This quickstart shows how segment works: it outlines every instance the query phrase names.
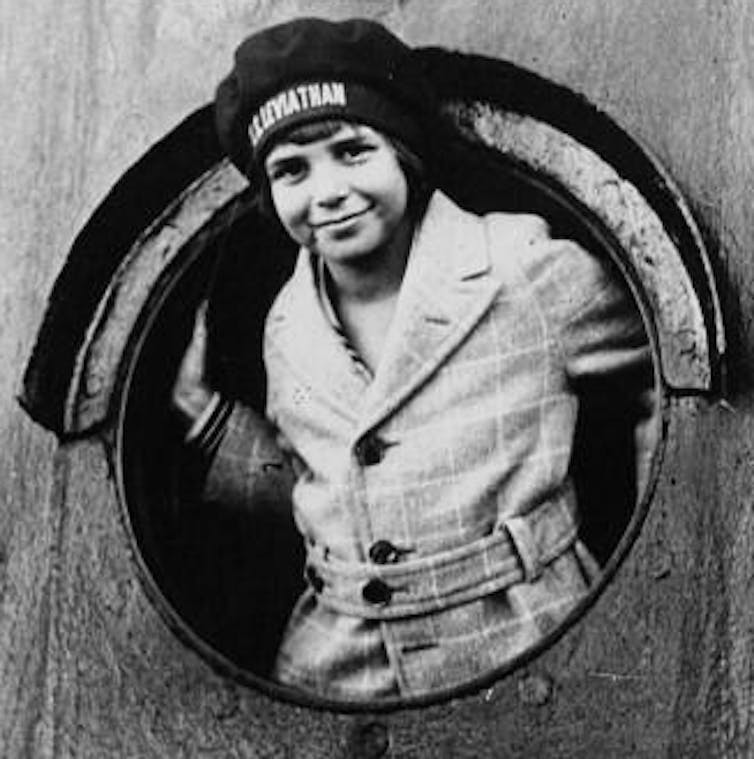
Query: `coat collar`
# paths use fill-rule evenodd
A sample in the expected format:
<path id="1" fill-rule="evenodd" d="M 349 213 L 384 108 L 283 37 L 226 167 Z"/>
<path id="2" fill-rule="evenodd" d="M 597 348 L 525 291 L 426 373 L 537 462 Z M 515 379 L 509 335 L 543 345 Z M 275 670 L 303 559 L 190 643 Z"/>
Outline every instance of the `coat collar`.
<path id="1" fill-rule="evenodd" d="M 360 416 L 359 433 L 362 434 L 392 413 L 433 374 L 469 333 L 490 306 L 500 288 L 500 283 L 490 276 L 490 264 L 484 223 L 480 218 L 462 210 L 443 194 L 436 192 L 432 198 L 414 243 L 404 277 L 395 313 L 374 379 L 368 390 Z"/>
<path id="2" fill-rule="evenodd" d="M 354 422 L 359 436 L 391 414 L 429 377 L 468 334 L 492 303 L 501 284 L 491 277 L 484 223 L 481 219 L 460 209 L 442 193 L 434 192 L 412 247 L 397 304 L 379 365 L 371 383 L 354 370 L 351 359 L 328 323 L 318 299 L 310 254 L 303 250 L 288 288 L 286 301 L 278 308 L 269 333 L 271 341 L 302 378 L 332 405 Z"/>
<path id="3" fill-rule="evenodd" d="M 272 309 L 266 327 L 266 346 L 265 351 L 268 371 L 272 362 L 282 359 L 286 366 L 285 371 L 291 371 L 304 385 L 309 393 L 314 393 L 352 426 L 357 423 L 359 406 L 369 383 L 362 374 L 355 371 L 352 359 L 343 346 L 341 338 L 333 330 L 320 301 L 315 273 L 316 259 L 302 247 L 292 276 Z"/>

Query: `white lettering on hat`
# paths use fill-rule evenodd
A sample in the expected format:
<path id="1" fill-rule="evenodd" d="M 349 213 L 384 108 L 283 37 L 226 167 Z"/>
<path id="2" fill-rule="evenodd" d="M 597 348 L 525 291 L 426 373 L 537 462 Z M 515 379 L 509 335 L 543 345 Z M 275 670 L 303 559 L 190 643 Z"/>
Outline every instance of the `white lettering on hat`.
<path id="1" fill-rule="evenodd" d="M 345 86 L 341 83 L 322 83 L 322 104 L 325 105 L 331 104 L 338 105 L 346 105 L 345 92 Z"/>
<path id="2" fill-rule="evenodd" d="M 307 86 L 311 107 L 320 107 L 322 104 L 321 87 L 315 84 Z"/>
<path id="3" fill-rule="evenodd" d="M 265 132 L 272 128 L 277 122 L 293 114 L 327 106 L 347 106 L 347 98 L 345 84 L 341 82 L 317 82 L 304 85 L 300 85 L 281 92 L 263 103 L 251 119 L 248 130 L 250 139 L 254 148 L 258 144 Z"/>
<path id="4" fill-rule="evenodd" d="M 303 109 L 309 109 L 308 89 L 306 86 L 302 85 L 295 88 L 297 93 L 300 104 Z"/>
<path id="5" fill-rule="evenodd" d="M 259 115 L 260 114 L 255 114 L 252 118 L 249 127 L 249 133 L 252 144 L 256 145 L 260 138 L 263 132 L 263 129 Z"/>

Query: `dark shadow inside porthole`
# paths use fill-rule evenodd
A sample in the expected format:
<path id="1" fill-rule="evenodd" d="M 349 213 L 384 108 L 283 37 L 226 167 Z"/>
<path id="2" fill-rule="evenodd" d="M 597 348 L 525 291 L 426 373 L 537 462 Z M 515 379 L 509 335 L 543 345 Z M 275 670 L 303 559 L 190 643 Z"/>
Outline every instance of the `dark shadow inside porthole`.
<path id="1" fill-rule="evenodd" d="M 243 356 L 222 351 L 218 345 L 231 338 L 224 314 L 210 313 L 213 334 L 219 332 L 221 339 L 210 341 L 210 374 L 224 392 L 262 411 L 264 395 L 264 374 L 261 368 L 261 332 L 264 316 L 273 296 L 291 270 L 292 250 L 276 229 L 238 211 L 247 205 L 241 198 L 215 227 L 193 242 L 199 253 L 189 268 L 180 265 L 164 274 L 169 283 L 166 295 L 147 307 L 150 323 L 129 382 L 122 424 L 122 464 L 126 500 L 135 537 L 149 570 L 164 595 L 191 631 L 238 667 L 263 676 L 267 673 L 293 602 L 303 586 L 301 570 L 303 551 L 289 515 L 272 500 L 279 494 L 273 482 L 254 505 L 253 514 L 241 504 L 205 503 L 201 488 L 206 462 L 183 444 L 185 428 L 172 409 L 170 400 L 175 374 L 191 334 L 196 307 L 208 294 L 208 284 L 216 275 L 220 246 L 226 251 L 244 250 L 251 238 L 267 255 L 258 257 L 256 274 L 245 282 L 243 322 L 233 324 L 252 348 Z"/>
<path id="2" fill-rule="evenodd" d="M 163 274 L 158 294 L 148 306 L 132 351 L 131 370 L 121 416 L 121 450 L 124 494 L 134 535 L 151 576 L 186 628 L 245 679 L 266 683 L 289 614 L 304 585 L 304 549 L 287 508 L 277 508 L 275 480 L 255 504 L 206 502 L 202 495 L 203 462 L 182 444 L 184 429 L 171 410 L 170 395 L 175 374 L 191 333 L 196 306 L 209 296 L 210 372 L 214 384 L 222 393 L 263 413 L 265 382 L 261 359 L 261 338 L 264 318 L 273 298 L 293 268 L 295 251 L 277 225 L 262 216 L 246 194 L 222 211 Z M 635 376 L 621 376 L 621 384 L 595 380 L 578 388 L 581 406 L 571 469 L 575 481 L 581 513 L 581 537 L 603 570 L 625 540 L 629 525 L 638 525 L 637 513 L 646 485 L 646 472 L 637 472 L 637 460 L 648 461 L 658 445 L 657 435 L 651 440 L 651 454 L 640 458 L 635 446 L 636 425 L 647 410 L 647 395 L 657 394 L 655 374 L 650 366 Z M 489 149 L 465 143 L 455 143 L 440 179 L 442 189 L 465 208 L 479 213 L 494 210 L 537 213 L 549 220 L 553 237 L 575 239 L 604 262 L 628 288 L 626 273 L 616 261 L 617 246 L 593 215 L 545 178 Z M 506 671 L 556 637 L 549 633 L 530 650 L 452 693 L 468 691 Z M 653 414 L 660 407 L 655 396 Z"/>

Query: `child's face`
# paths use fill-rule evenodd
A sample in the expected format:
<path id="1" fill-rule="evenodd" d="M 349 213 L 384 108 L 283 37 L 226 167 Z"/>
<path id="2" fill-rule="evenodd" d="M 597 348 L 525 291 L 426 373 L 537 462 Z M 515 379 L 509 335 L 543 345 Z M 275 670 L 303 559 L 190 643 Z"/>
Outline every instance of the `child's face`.
<path id="1" fill-rule="evenodd" d="M 265 169 L 269 180 L 272 200 L 280 221 L 294 240 L 333 263 L 345 264 L 385 248 L 406 218 L 408 195 L 407 181 L 393 147 L 383 135 L 365 125 L 345 125 L 332 136 L 301 145 L 285 141 L 273 147 L 265 161 Z"/>

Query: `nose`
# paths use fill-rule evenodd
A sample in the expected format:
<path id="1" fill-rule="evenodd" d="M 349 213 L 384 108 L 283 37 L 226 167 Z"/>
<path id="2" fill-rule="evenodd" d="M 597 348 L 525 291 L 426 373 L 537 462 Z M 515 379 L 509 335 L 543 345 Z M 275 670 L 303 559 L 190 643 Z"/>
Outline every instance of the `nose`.
<path id="1" fill-rule="evenodd" d="M 328 165 L 319 167 L 312 175 L 312 198 L 314 203 L 323 208 L 331 208 L 336 207 L 348 196 L 348 186 L 342 173 L 335 167 Z"/>

